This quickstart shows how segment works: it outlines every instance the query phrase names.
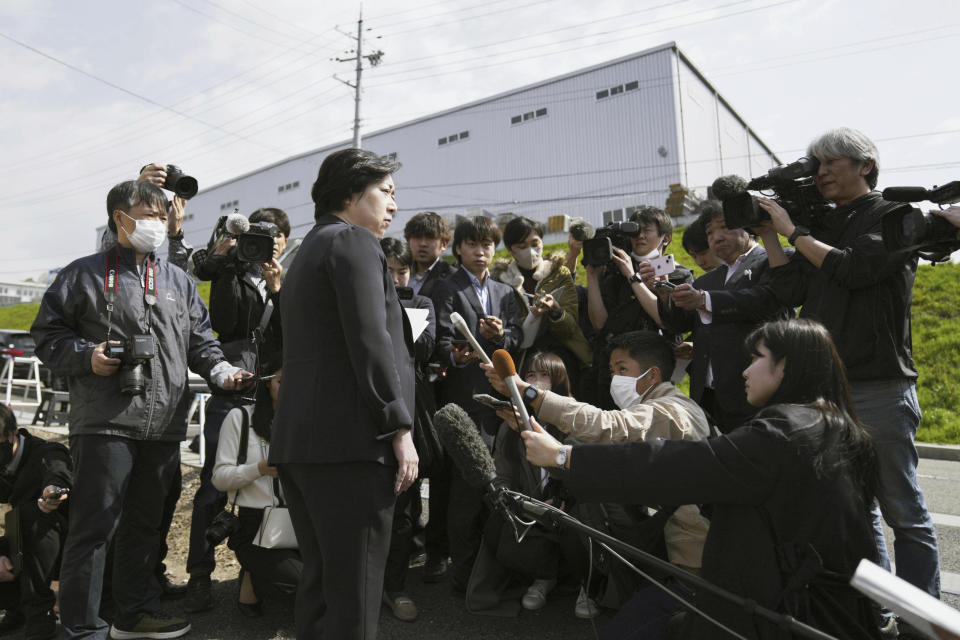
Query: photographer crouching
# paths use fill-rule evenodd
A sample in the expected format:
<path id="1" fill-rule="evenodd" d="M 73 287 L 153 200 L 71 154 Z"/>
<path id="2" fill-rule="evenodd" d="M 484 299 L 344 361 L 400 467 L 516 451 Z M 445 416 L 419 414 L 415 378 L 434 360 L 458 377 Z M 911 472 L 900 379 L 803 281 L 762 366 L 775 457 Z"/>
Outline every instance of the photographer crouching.
<path id="1" fill-rule="evenodd" d="M 290 232 L 290 224 L 286 212 L 275 208 L 264 208 L 253 212 L 248 219 L 237 213 L 219 219 L 206 250 L 194 253 L 194 266 L 198 279 L 211 281 L 210 298 L 210 319 L 213 330 L 217 332 L 225 355 L 231 364 L 257 373 L 261 362 L 278 360 L 282 351 L 279 297 L 282 281 L 282 267 L 278 259 L 285 249 Z M 184 605 L 188 612 L 203 612 L 213 607 L 210 577 L 215 568 L 215 547 L 208 542 L 205 533 L 215 515 L 223 509 L 227 498 L 213 485 L 212 477 L 221 426 L 228 412 L 246 403 L 239 393 L 222 391 L 211 385 L 212 398 L 207 402 L 204 429 L 205 457 L 200 476 L 200 484 L 194 496 L 187 569 L 190 576 Z"/>
<path id="2" fill-rule="evenodd" d="M 208 312 L 187 274 L 154 254 L 166 236 L 167 198 L 159 188 L 147 182 L 128 181 L 116 185 L 107 196 L 108 225 L 118 236 L 118 246 L 75 261 L 61 270 L 44 296 L 31 330 L 40 359 L 55 372 L 68 377 L 71 399 L 69 418 L 70 447 L 75 473 L 68 534 L 63 555 L 60 590 L 61 616 L 68 637 L 107 638 L 109 626 L 98 615 L 107 546 L 116 533 L 113 590 L 118 613 L 110 633 L 113 638 L 180 637 L 191 629 L 187 620 L 168 616 L 159 610 L 160 587 L 155 574 L 164 501 L 179 467 L 179 444 L 185 436 L 187 407 L 180 401 L 187 386 L 187 368 L 224 389 L 234 389 L 253 374 L 228 364 L 210 328 Z"/>
<path id="3" fill-rule="evenodd" d="M 875 189 L 879 171 L 878 149 L 862 132 L 842 127 L 828 132 L 811 142 L 807 155 L 820 161 L 814 178 L 818 191 L 837 208 L 823 216 L 816 228 L 810 229 L 794 222 L 784 208 L 771 199 L 757 199 L 771 220 L 758 229 L 768 252 L 773 289 L 780 300 L 791 306 L 803 305 L 799 316 L 819 320 L 829 330 L 845 366 L 855 409 L 876 446 L 879 472 L 878 510 L 873 510 L 874 530 L 885 568 L 890 568 L 879 513 L 894 531 L 897 575 L 937 598 L 940 594 L 937 536 L 915 476 L 918 456 L 913 440 L 921 417 L 916 391 L 917 372 L 912 357 L 911 320 L 912 291 L 918 260 L 915 252 L 889 252 L 883 245 L 881 218 L 905 205 L 886 201 Z M 786 237 L 798 252 L 788 259 L 779 245 L 778 234 Z"/>

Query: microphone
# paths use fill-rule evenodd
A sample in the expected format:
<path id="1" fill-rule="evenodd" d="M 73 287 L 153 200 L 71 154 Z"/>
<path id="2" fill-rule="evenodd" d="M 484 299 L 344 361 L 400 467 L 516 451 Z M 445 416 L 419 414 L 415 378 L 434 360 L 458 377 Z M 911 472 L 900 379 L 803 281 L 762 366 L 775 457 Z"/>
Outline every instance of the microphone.
<path id="1" fill-rule="evenodd" d="M 228 214 L 225 226 L 229 234 L 239 236 L 249 231 L 250 225 L 249 220 L 241 214 L 237 213 L 233 213 L 229 215 Z"/>
<path id="2" fill-rule="evenodd" d="M 722 176 L 716 179 L 711 186 L 711 190 L 714 197 L 722 201 L 741 195 L 747 191 L 747 181 L 738 175 L 728 175 Z"/>
<path id="3" fill-rule="evenodd" d="M 450 318 L 456 328 L 468 341 L 472 347 L 479 355 L 484 364 L 493 365 L 493 363 L 481 347 L 476 339 L 471 332 L 464 319 L 459 313 L 454 311 L 450 314 Z"/>
<path id="4" fill-rule="evenodd" d="M 435 413 L 433 423 L 444 448 L 468 485 L 475 488 L 483 488 L 489 491 L 496 491 L 495 482 L 497 480 L 495 464 L 486 445 L 480 437 L 478 427 L 463 409 L 455 403 L 449 403 Z"/>
<path id="5" fill-rule="evenodd" d="M 530 418 L 516 383 L 517 375 L 515 365 L 511 356 L 505 349 L 499 349 L 493 352 L 493 364 L 498 376 L 502 378 L 509 389 L 514 406 L 520 414 L 522 423 L 520 427 L 522 431 L 531 430 Z"/>
<path id="6" fill-rule="evenodd" d="M 882 195 L 883 199 L 895 202 L 919 202 L 929 199 L 929 192 L 926 188 L 920 187 L 890 187 L 883 190 Z"/>

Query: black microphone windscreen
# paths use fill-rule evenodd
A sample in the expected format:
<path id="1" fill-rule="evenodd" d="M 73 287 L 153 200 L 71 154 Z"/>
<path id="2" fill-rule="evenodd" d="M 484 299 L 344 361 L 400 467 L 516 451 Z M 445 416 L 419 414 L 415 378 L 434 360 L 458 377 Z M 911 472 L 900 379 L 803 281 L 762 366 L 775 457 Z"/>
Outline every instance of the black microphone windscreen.
<path id="1" fill-rule="evenodd" d="M 244 216 L 238 213 L 233 213 L 228 215 L 225 225 L 228 232 L 234 235 L 241 235 L 249 231 L 250 225 L 249 220 Z"/>
<path id="2" fill-rule="evenodd" d="M 438 410 L 434 417 L 434 424 L 444 448 L 468 485 L 477 488 L 485 487 L 496 479 L 495 465 L 487 447 L 480 436 L 478 428 L 474 422 L 460 406 L 451 402 Z"/>
<path id="3" fill-rule="evenodd" d="M 735 175 L 728 175 L 717 178 L 713 183 L 711 188 L 713 197 L 722 201 L 739 195 L 747 191 L 747 181 L 742 177 Z"/>
<path id="4" fill-rule="evenodd" d="M 929 193 L 927 189 L 922 187 L 890 187 L 883 190 L 882 195 L 883 199 L 895 202 L 920 202 L 928 199 Z"/>

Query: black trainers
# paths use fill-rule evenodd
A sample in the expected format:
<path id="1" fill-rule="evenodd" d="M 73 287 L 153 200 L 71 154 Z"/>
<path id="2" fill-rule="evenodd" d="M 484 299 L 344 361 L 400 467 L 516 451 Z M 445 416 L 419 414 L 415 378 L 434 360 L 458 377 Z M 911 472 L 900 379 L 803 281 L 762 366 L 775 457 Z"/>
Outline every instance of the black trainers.
<path id="1" fill-rule="evenodd" d="M 191 575 L 187 584 L 186 594 L 184 600 L 184 608 L 187 612 L 196 613 L 209 610 L 213 608 L 213 603 L 211 591 L 211 579 L 209 575 L 201 574 L 196 575 Z"/>
<path id="2" fill-rule="evenodd" d="M 186 584 L 182 583 L 173 583 L 165 573 L 157 575 L 162 591 L 161 597 L 167 599 L 173 599 L 180 598 L 185 596 L 188 588 Z"/>
<path id="3" fill-rule="evenodd" d="M 50 640 L 56 637 L 57 631 L 57 617 L 52 609 L 38 614 L 32 614 L 26 618 L 24 637 L 25 640 Z"/>
<path id="4" fill-rule="evenodd" d="M 191 626 L 185 619 L 167 615 L 160 612 L 146 614 L 137 614 L 129 620 L 116 620 L 110 628 L 110 638 L 117 640 L 129 640 L 141 638 L 163 639 L 180 637 L 190 632 Z"/>
<path id="5" fill-rule="evenodd" d="M 426 583 L 435 583 L 443 580 L 447 571 L 448 565 L 446 558 L 437 558 L 428 556 L 427 560 L 423 568 L 422 581 Z"/>
<path id="6" fill-rule="evenodd" d="M 25 621 L 25 615 L 18 609 L 7 609 L 0 621 L 0 634 L 6 634 L 17 630 L 23 626 Z"/>

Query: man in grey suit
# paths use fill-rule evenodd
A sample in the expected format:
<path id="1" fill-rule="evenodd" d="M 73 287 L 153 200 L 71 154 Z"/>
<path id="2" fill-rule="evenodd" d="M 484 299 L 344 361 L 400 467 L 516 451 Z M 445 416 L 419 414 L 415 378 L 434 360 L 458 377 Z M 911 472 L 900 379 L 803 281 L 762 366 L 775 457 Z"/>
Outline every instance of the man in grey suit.
<path id="1" fill-rule="evenodd" d="M 347 148 L 325 158 L 312 189 L 317 224 L 305 238 L 285 280 L 281 305 L 283 321 L 284 375 L 271 445 L 270 462 L 277 465 L 304 563 L 296 604 L 297 638 L 375 639 L 388 551 L 395 496 L 408 488 L 417 476 L 418 460 L 411 433 L 414 411 L 414 364 L 412 332 L 400 303 L 378 240 L 390 223 L 396 207 L 392 174 L 400 165 L 367 151 Z"/>

